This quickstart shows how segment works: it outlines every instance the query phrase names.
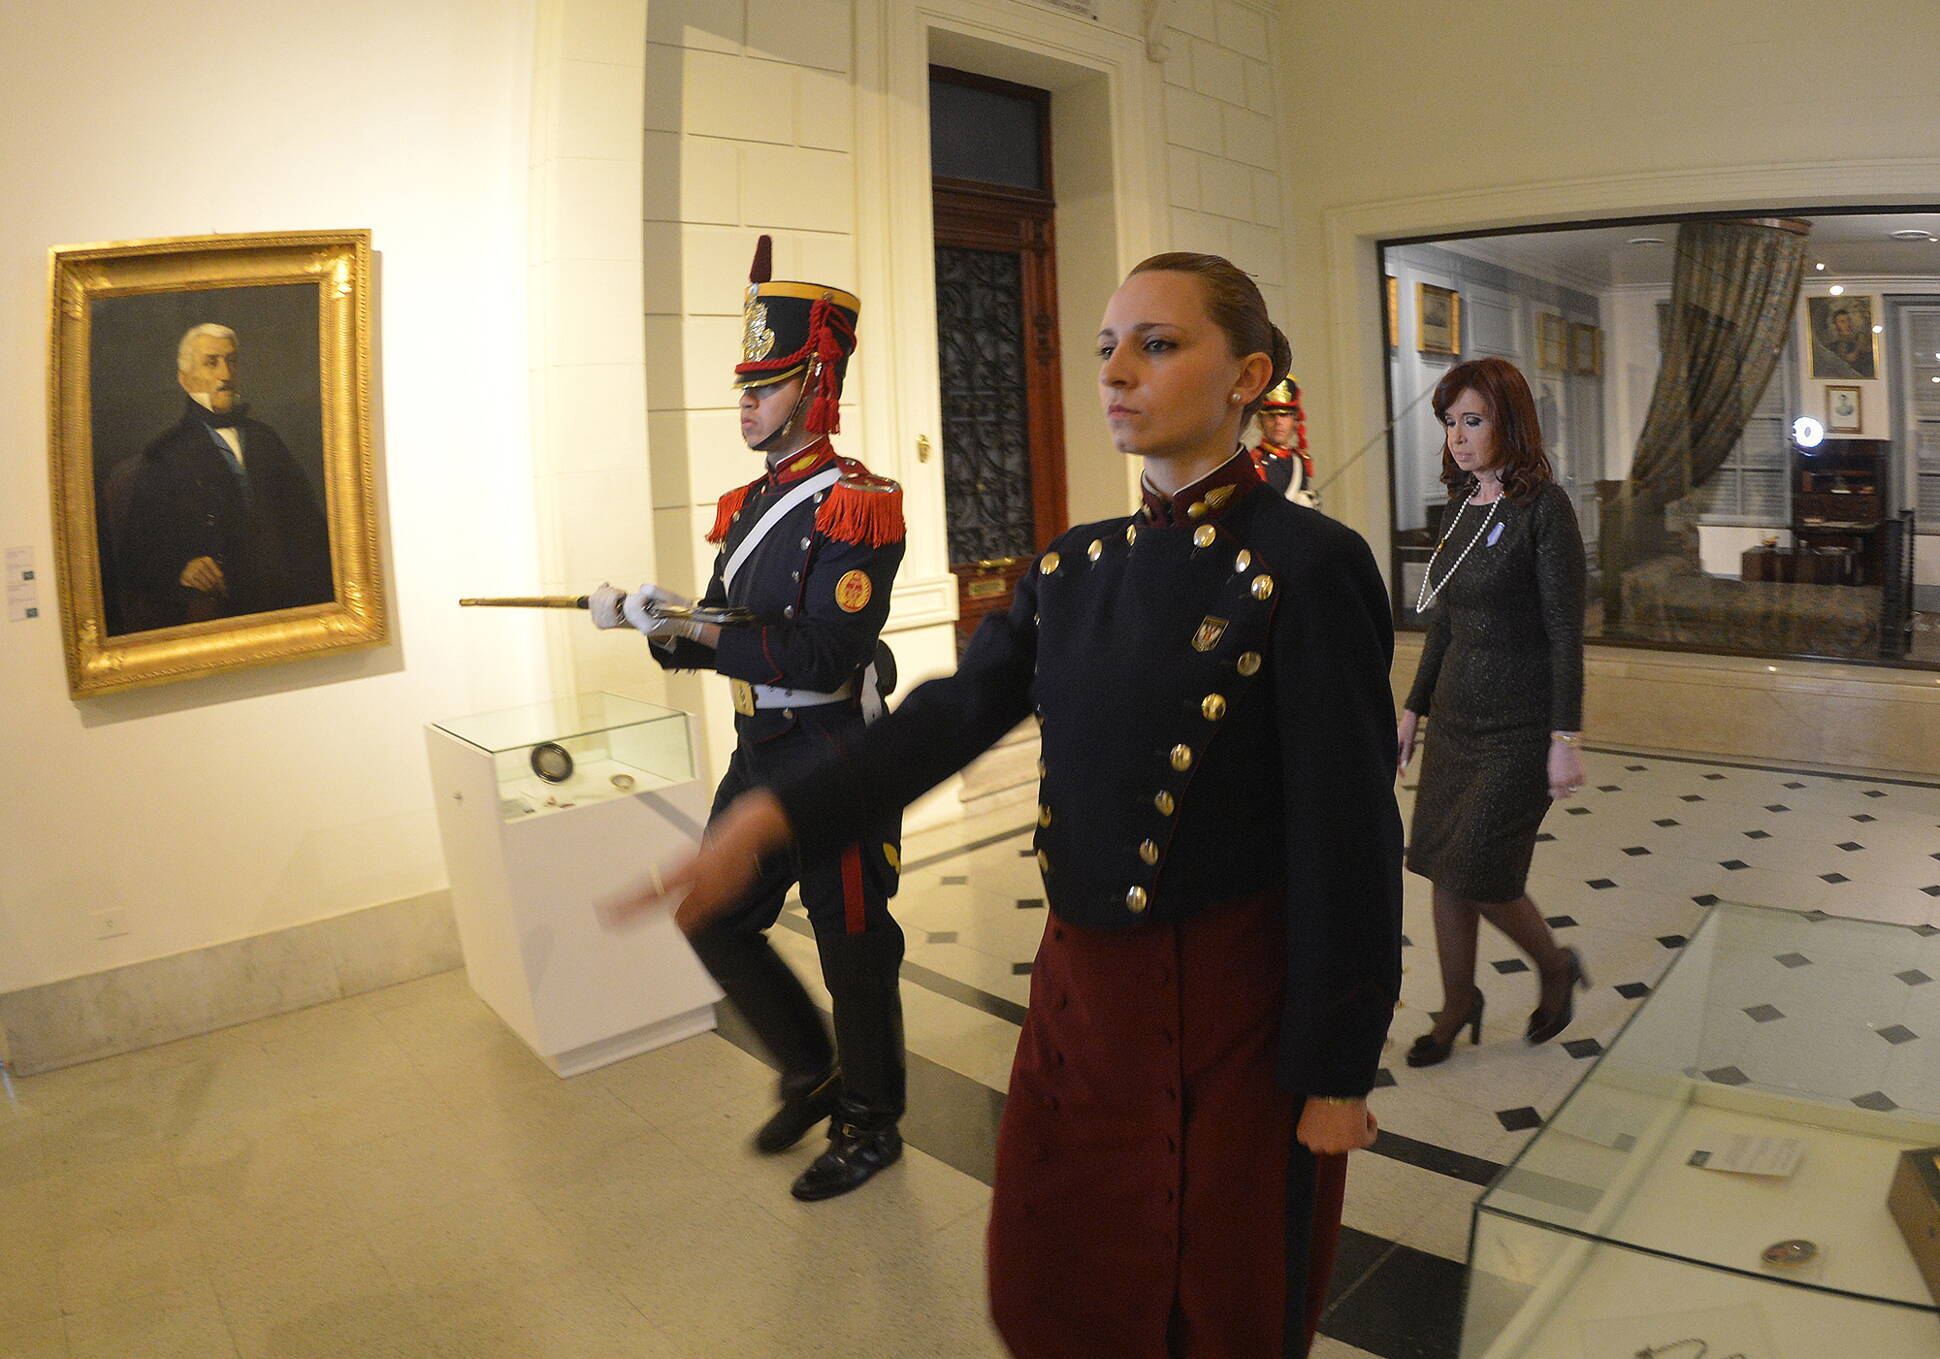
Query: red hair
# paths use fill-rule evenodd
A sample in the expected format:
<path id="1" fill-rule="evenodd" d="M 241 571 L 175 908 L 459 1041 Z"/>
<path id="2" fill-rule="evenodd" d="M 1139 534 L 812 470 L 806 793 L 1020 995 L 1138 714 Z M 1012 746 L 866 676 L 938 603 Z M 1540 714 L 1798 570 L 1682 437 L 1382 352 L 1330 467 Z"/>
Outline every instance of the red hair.
<path id="1" fill-rule="evenodd" d="M 1482 402 L 1492 425 L 1495 463 L 1501 470 L 1502 491 L 1515 503 L 1525 503 L 1553 478 L 1553 469 L 1543 447 L 1542 433 L 1531 391 L 1522 373 L 1512 364 L 1494 356 L 1456 364 L 1438 382 L 1431 402 L 1437 419 L 1445 422 L 1447 412 L 1466 390 L 1475 392 Z M 1475 478 L 1460 468 L 1449 453 L 1445 431 L 1441 457 L 1441 480 L 1449 489 L 1450 499 L 1473 490 Z"/>

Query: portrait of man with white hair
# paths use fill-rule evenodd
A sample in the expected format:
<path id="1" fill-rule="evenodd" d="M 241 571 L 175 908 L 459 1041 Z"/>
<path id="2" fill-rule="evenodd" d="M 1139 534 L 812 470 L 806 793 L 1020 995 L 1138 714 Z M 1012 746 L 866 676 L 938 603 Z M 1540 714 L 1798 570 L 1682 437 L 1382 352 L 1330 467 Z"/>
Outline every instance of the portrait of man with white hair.
<path id="1" fill-rule="evenodd" d="M 327 521 L 314 487 L 274 428 L 250 415 L 244 399 L 245 351 L 235 328 L 207 320 L 182 332 L 175 352 L 175 379 L 185 397 L 178 420 L 139 453 L 118 465 L 103 485 L 104 591 L 117 599 L 109 630 L 127 633 L 326 603 L 334 599 Z"/>

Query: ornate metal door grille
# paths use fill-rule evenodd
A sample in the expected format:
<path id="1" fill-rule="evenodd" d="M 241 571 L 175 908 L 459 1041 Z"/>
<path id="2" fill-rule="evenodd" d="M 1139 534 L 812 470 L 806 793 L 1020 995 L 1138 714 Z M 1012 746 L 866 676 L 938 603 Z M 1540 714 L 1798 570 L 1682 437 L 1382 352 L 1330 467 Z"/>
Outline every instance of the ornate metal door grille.
<path id="1" fill-rule="evenodd" d="M 1036 551 L 1022 271 L 1018 254 L 938 245 L 935 256 L 943 440 L 947 453 L 944 470 L 950 561 L 958 563 L 1032 555 Z"/>

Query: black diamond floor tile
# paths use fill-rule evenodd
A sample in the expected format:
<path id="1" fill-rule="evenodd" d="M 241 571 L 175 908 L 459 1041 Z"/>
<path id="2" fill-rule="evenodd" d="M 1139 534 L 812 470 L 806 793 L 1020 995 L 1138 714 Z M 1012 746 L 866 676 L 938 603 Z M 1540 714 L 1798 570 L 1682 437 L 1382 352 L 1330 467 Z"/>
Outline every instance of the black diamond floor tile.
<path id="1" fill-rule="evenodd" d="M 1392 1087 L 1397 1084 L 1396 1079 L 1390 1070 L 1384 1067 L 1377 1069 L 1373 1082 L 1373 1088 L 1383 1088 Z"/>
<path id="2" fill-rule="evenodd" d="M 1744 1072 L 1734 1065 L 1730 1065 L 1709 1070 L 1703 1073 L 1706 1078 L 1716 1083 L 1733 1086 L 1748 1084 L 1750 1079 Z"/>
<path id="3" fill-rule="evenodd" d="M 1657 941 L 1664 947 L 1668 949 L 1675 949 L 1683 947 L 1688 941 L 1686 936 L 1679 934 L 1668 934 L 1663 936 L 1659 936 Z"/>
<path id="4" fill-rule="evenodd" d="M 1591 809 L 1587 807 L 1578 806 L 1567 808 L 1567 814 L 1574 816 L 1581 816 L 1591 814 Z"/>
<path id="5" fill-rule="evenodd" d="M 1595 890 L 1605 890 L 1613 888 L 1619 884 L 1609 878 L 1599 878 L 1592 880 L 1587 880 L 1586 885 Z"/>
<path id="6" fill-rule="evenodd" d="M 1744 861 L 1733 859 L 1721 861 L 1719 866 L 1731 871 L 1738 871 L 1749 867 L 1750 865 Z"/>
<path id="7" fill-rule="evenodd" d="M 1412 947 L 1412 940 L 1407 935 L 1403 934 L 1400 938 L 1400 943 L 1402 947 Z"/>
<path id="8" fill-rule="evenodd" d="M 1878 819 L 1868 814 L 1861 813 L 1853 815 L 1849 819 L 1853 820 L 1860 823 L 1871 823 Z"/>
<path id="9" fill-rule="evenodd" d="M 1011 968 L 1013 975 L 1023 976 L 1031 974 L 1034 964 L 1029 961 L 1013 963 Z"/>
<path id="10" fill-rule="evenodd" d="M 1543 1121 L 1541 1117 L 1533 1107 L 1524 1106 L 1514 1109 L 1498 1111 L 1496 1116 L 1506 1131 L 1515 1132 L 1540 1127 Z"/>
<path id="11" fill-rule="evenodd" d="M 1850 852 L 1860 851 L 1864 849 L 1863 845 L 1857 842 L 1851 841 L 1841 842 L 1835 847 L 1843 851 Z"/>
<path id="12" fill-rule="evenodd" d="M 1653 824 L 1663 828 L 1669 828 L 1681 825 L 1677 820 L 1670 818 L 1655 819 Z"/>
<path id="13" fill-rule="evenodd" d="M 1537 843 L 1544 843 L 1553 842 L 1556 838 L 1553 833 L 1541 832 L 1535 838 Z"/>
<path id="14" fill-rule="evenodd" d="M 1689 803 L 1695 803 L 1705 800 L 1702 795 L 1692 794 L 1680 795 L 1680 800 Z"/>
<path id="15" fill-rule="evenodd" d="M 1858 1107 L 1879 1112 L 1891 1112 L 1901 1107 L 1883 1092 L 1874 1091 L 1856 1097 L 1851 1101 Z"/>
<path id="16" fill-rule="evenodd" d="M 1932 897 L 1940 897 L 1940 884 L 1924 886 L 1918 890 Z"/>
<path id="17" fill-rule="evenodd" d="M 1755 840 L 1761 840 L 1767 838 L 1772 838 L 1769 832 L 1759 829 L 1754 829 L 1743 832 L 1745 837 Z"/>
<path id="18" fill-rule="evenodd" d="M 1812 960 L 1804 955 L 1796 952 L 1789 952 L 1785 954 L 1776 955 L 1774 960 L 1789 969 L 1794 969 L 1811 964 Z"/>
<path id="19" fill-rule="evenodd" d="M 1925 984 L 1933 980 L 1929 975 L 1918 969 L 1911 969 L 1894 974 L 1897 979 L 1910 986 L 1915 986 Z"/>
<path id="20" fill-rule="evenodd" d="M 1574 927 L 1579 923 L 1574 917 L 1566 914 L 1561 914 L 1546 917 L 1546 923 L 1551 927 L 1556 929 Z"/>
<path id="21" fill-rule="evenodd" d="M 1842 874 L 1835 872 L 1819 875 L 1821 880 L 1834 885 L 1846 883 L 1852 880 Z"/>
<path id="22" fill-rule="evenodd" d="M 1901 1025 L 1896 1024 L 1876 1031 L 1880 1038 L 1896 1046 L 1912 1040 L 1918 1037 L 1917 1033 Z"/>
<path id="23" fill-rule="evenodd" d="M 1624 847 L 1622 851 L 1626 856 L 1637 857 L 1650 855 L 1652 853 L 1647 847 L 1641 846 Z"/>
<path id="24" fill-rule="evenodd" d="M 1872 798 L 1883 798 L 1888 794 L 1881 790 L 1873 789 L 1863 791 L 1863 795 Z"/>
<path id="25" fill-rule="evenodd" d="M 1767 804 L 1765 810 L 1775 813 L 1783 813 L 1789 811 L 1789 807 L 1783 804 Z"/>
<path id="26" fill-rule="evenodd" d="M 1745 1008 L 1744 1013 L 1757 1023 L 1765 1023 L 1784 1018 L 1784 1013 L 1768 1003 Z"/>
<path id="27" fill-rule="evenodd" d="M 1633 982 L 1614 986 L 1615 992 L 1627 999 L 1636 1000 L 1648 995 L 1651 989 L 1649 985 L 1641 982 Z"/>
<path id="28" fill-rule="evenodd" d="M 1621 786 L 1615 785 L 1597 785 L 1597 791 L 1606 793 L 1622 791 Z"/>
<path id="29" fill-rule="evenodd" d="M 1566 1041 L 1561 1046 L 1572 1058 L 1585 1059 L 1598 1055 L 1604 1051 L 1603 1045 L 1595 1038 Z"/>
<path id="30" fill-rule="evenodd" d="M 1808 786 L 1801 782 L 1793 781 L 1784 784 L 1783 787 L 1789 790 L 1798 790 Z"/>
<path id="31" fill-rule="evenodd" d="M 1646 771 L 1648 767 L 1644 765 L 1627 765 L 1625 768 L 1626 772 L 1642 772 Z"/>
<path id="32" fill-rule="evenodd" d="M 1494 961 L 1491 965 L 1500 975 L 1511 975 L 1528 971 L 1530 966 L 1522 959 L 1516 958 Z"/>
<path id="33" fill-rule="evenodd" d="M 1694 903 L 1702 907 L 1708 907 L 1717 903 L 1720 898 L 1712 894 L 1701 894 L 1691 898 Z"/>
<path id="34" fill-rule="evenodd" d="M 1936 934 L 1940 934 L 1940 929 L 1931 925 L 1923 924 L 1921 925 L 1912 927 L 1913 932 L 1922 937 L 1931 937 Z"/>
<path id="35" fill-rule="evenodd" d="M 1041 898 L 1031 898 L 1029 899 L 1017 899 L 1015 903 L 1017 909 L 1026 910 L 1045 909 L 1045 900 Z"/>
<path id="36" fill-rule="evenodd" d="M 1723 773 L 1711 772 L 1703 775 L 1703 778 L 1708 781 L 1717 781 L 1722 780 L 1726 777 Z"/>

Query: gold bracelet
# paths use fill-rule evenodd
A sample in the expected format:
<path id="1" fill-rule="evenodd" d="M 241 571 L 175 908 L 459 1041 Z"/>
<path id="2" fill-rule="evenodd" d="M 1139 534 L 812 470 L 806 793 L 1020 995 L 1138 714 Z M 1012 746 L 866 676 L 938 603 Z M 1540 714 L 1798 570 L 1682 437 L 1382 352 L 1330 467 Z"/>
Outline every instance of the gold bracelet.
<path id="1" fill-rule="evenodd" d="M 1551 736 L 1552 742 L 1561 744 L 1571 749 L 1580 746 L 1582 737 L 1580 732 L 1570 732 L 1552 731 Z"/>

